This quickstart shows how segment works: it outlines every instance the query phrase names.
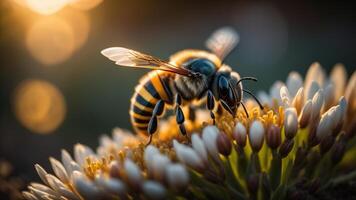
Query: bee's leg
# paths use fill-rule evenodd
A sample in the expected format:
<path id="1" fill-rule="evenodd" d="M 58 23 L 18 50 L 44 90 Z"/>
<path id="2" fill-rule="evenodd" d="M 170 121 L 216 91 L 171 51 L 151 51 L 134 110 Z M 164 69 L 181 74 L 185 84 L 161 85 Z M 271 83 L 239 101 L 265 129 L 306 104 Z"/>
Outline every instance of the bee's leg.
<path id="1" fill-rule="evenodd" d="M 157 128 L 157 116 L 153 115 L 150 120 L 148 126 L 147 131 L 149 134 L 149 140 L 147 144 L 145 145 L 148 146 L 152 141 L 152 137 L 155 132 L 156 132 Z"/>
<path id="2" fill-rule="evenodd" d="M 196 108 L 194 106 L 190 105 L 189 104 L 188 109 L 189 117 L 188 117 L 190 121 L 194 122 L 196 118 Z"/>
<path id="3" fill-rule="evenodd" d="M 210 115 L 213 120 L 213 124 L 215 125 L 215 116 L 213 112 L 213 111 L 215 104 L 215 100 L 213 95 L 211 91 L 209 90 L 208 89 L 207 96 L 207 107 L 210 112 Z"/>
<path id="4" fill-rule="evenodd" d="M 223 108 L 227 111 L 233 116 L 234 116 L 234 112 L 230 107 L 224 100 L 220 99 L 220 102 Z"/>
<path id="5" fill-rule="evenodd" d="M 178 95 L 177 93 L 175 100 L 176 107 L 175 105 L 175 107 L 176 121 L 179 126 L 180 131 L 182 134 L 182 135 L 186 136 L 186 130 L 184 124 L 185 118 L 184 113 L 181 107 L 182 102 L 182 98 L 179 93 Z"/>
<path id="6" fill-rule="evenodd" d="M 153 111 L 152 116 L 150 120 L 148 125 L 148 129 L 147 130 L 150 136 L 149 135 L 149 140 L 146 146 L 150 144 L 152 141 L 152 137 L 154 133 L 155 133 L 157 129 L 158 121 L 157 117 L 161 115 L 163 115 L 162 114 L 164 110 L 164 106 L 165 104 L 163 100 L 159 100 L 155 106 Z"/>
<path id="7" fill-rule="evenodd" d="M 162 99 L 158 101 L 153 110 L 153 116 L 160 116 L 162 115 L 164 110 L 165 103 Z"/>

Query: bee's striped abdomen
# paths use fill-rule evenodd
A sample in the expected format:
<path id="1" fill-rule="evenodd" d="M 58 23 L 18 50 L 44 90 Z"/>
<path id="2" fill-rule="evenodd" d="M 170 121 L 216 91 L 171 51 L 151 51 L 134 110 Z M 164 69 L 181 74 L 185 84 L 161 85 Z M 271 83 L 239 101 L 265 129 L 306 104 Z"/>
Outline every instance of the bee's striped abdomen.
<path id="1" fill-rule="evenodd" d="M 151 71 L 140 80 L 139 85 L 135 88 L 135 92 L 131 100 L 131 106 L 130 110 L 131 122 L 133 126 L 136 131 L 142 133 L 147 134 L 147 129 L 149 121 L 152 116 L 153 110 L 156 104 L 160 99 L 164 100 L 168 104 L 172 104 L 173 94 L 169 83 L 172 79 L 170 74 L 158 71 Z"/>

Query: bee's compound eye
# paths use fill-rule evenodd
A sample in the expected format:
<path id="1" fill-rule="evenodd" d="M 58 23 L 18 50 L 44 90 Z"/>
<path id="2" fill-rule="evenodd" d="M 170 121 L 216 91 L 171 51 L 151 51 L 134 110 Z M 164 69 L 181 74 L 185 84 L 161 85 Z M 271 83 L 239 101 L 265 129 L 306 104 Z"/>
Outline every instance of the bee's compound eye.
<path id="1" fill-rule="evenodd" d="M 188 68 L 195 72 L 198 72 L 207 76 L 210 76 L 214 74 L 215 70 L 215 66 L 210 60 L 204 59 L 196 59 L 194 60 L 188 64 Z"/>
<path id="2" fill-rule="evenodd" d="M 227 79 L 223 76 L 220 76 L 219 79 L 218 83 L 219 95 L 220 93 L 221 97 L 225 97 L 228 93 L 229 89 L 229 83 Z"/>

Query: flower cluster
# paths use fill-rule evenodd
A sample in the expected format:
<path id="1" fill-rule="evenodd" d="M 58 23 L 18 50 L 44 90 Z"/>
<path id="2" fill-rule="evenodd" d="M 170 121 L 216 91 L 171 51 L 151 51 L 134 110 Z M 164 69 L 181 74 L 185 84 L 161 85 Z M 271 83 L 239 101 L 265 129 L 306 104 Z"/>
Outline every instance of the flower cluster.
<path id="1" fill-rule="evenodd" d="M 80 144 L 74 146 L 74 158 L 63 149 L 61 161 L 50 158 L 54 176 L 38 165 L 35 166 L 43 184 L 31 183 L 23 194 L 26 199 L 154 199 L 176 198 L 197 199 L 281 199 L 285 198 L 296 199 L 303 199 L 311 195 L 317 195 L 336 185 L 356 178 L 355 166 L 351 166 L 347 174 L 342 168 L 348 164 L 346 159 L 351 151 L 356 127 L 356 72 L 348 81 L 346 71 L 342 65 L 336 65 L 328 78 L 319 64 L 315 62 L 308 70 L 305 80 L 296 72 L 291 72 L 285 83 L 278 81 L 273 85 L 268 93 L 260 92 L 258 96 L 264 105 L 263 111 L 251 100 L 245 98 L 248 115 L 240 107 L 234 117 L 225 111 L 216 117 L 216 124 L 212 125 L 207 112 L 199 111 L 198 118 L 187 123 L 188 137 L 179 136 L 178 129 L 174 125 L 173 119 L 168 119 L 162 123 L 151 145 L 145 146 L 146 138 L 133 135 L 129 132 L 119 129 L 113 130 L 113 137 L 103 136 L 96 153 L 88 147 Z"/>

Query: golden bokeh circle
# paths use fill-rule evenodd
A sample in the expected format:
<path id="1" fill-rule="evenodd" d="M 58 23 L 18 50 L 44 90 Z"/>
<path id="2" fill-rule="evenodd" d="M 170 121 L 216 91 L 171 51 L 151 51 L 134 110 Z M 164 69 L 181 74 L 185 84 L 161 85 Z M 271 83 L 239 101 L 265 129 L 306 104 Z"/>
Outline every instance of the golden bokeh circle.
<path id="1" fill-rule="evenodd" d="M 63 7 L 67 5 L 68 1 L 69 0 L 26 0 L 26 3 L 29 8 L 34 11 L 40 14 L 45 15 L 50 15 L 55 13 L 62 9 Z"/>
<path id="2" fill-rule="evenodd" d="M 28 49 L 34 58 L 43 64 L 47 65 L 51 65 L 60 63 L 68 59 L 72 54 L 75 47 L 75 38 L 74 34 L 73 29 L 66 21 L 58 17 L 53 16 L 49 17 L 43 18 L 36 22 L 30 29 L 27 34 L 26 43 Z"/>
<path id="3" fill-rule="evenodd" d="M 97 6 L 103 2 L 103 0 L 72 0 L 72 1 L 68 3 L 73 7 L 77 9 L 84 10 L 89 10 Z"/>
<path id="4" fill-rule="evenodd" d="M 91 25 L 90 24 L 90 20 L 88 14 L 83 11 L 81 11 L 70 9 L 72 10 L 64 10 L 64 12 L 60 13 L 59 17 L 67 22 L 71 27 L 74 34 L 74 43 L 75 49 L 78 49 L 83 46 L 88 39 L 89 34 Z"/>
<path id="5" fill-rule="evenodd" d="M 15 91 L 14 100 L 14 108 L 15 116 L 23 126 L 35 133 L 43 134 L 47 134 L 56 130 L 63 121 L 65 117 L 66 111 L 66 107 L 65 100 L 62 94 L 57 87 L 50 83 L 42 80 L 30 79 L 31 80 L 26 80 L 19 84 Z"/>

